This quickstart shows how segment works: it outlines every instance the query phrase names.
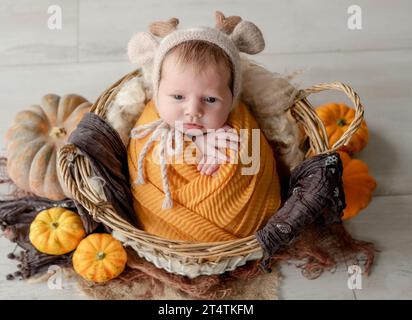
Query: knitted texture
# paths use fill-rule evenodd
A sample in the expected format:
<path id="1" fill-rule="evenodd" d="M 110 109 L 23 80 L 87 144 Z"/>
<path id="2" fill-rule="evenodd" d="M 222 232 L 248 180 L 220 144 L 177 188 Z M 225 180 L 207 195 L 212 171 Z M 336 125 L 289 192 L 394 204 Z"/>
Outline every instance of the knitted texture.
<path id="1" fill-rule="evenodd" d="M 258 164 L 238 162 L 221 164 L 217 175 L 213 177 L 200 175 L 196 168 L 196 164 L 188 163 L 186 157 L 183 162 L 165 164 L 162 158 L 163 149 L 168 148 L 169 133 L 160 122 L 152 99 L 146 106 L 136 125 L 136 134 L 131 139 L 128 150 L 128 161 L 133 198 L 134 210 L 143 230 L 167 239 L 184 240 L 199 242 L 209 242 L 231 240 L 248 236 L 263 226 L 276 211 L 280 204 L 280 187 L 273 152 L 263 134 L 259 132 L 259 140 L 252 137 L 253 129 L 258 129 L 258 125 L 244 104 L 240 103 L 230 115 L 228 121 L 229 125 L 236 130 L 245 129 L 248 141 L 240 144 L 239 159 L 245 159 L 245 154 L 250 155 L 259 142 Z M 245 174 L 245 169 L 250 169 L 253 165 L 258 165 L 256 172 Z M 164 138 L 157 142 L 152 139 L 157 131 Z M 184 155 L 190 146 L 191 141 L 184 141 Z M 160 167 L 155 150 L 159 144 Z M 181 147 L 175 143 L 175 151 L 180 152 Z M 163 159 L 168 157 L 163 154 Z"/>
<path id="2" fill-rule="evenodd" d="M 233 98 L 232 109 L 237 104 L 241 86 L 241 80 L 240 59 L 239 52 L 236 46 L 229 36 L 222 32 L 216 29 L 203 27 L 205 28 L 194 28 L 186 30 L 179 30 L 172 33 L 165 37 L 161 42 L 159 47 L 156 52 L 153 67 L 153 75 L 152 79 L 154 92 L 153 97 L 156 106 L 158 103 L 158 91 L 160 83 L 161 69 L 162 64 L 168 52 L 174 47 L 187 41 L 196 40 L 208 42 L 216 45 L 222 49 L 229 57 L 232 63 L 234 72 L 233 91 Z"/>
<path id="3" fill-rule="evenodd" d="M 238 103 L 241 90 L 241 75 L 242 73 L 239 53 L 256 54 L 264 50 L 265 44 L 262 33 L 256 25 L 237 16 L 226 17 L 220 12 L 216 12 L 216 28 L 204 27 L 191 28 L 184 30 L 178 30 L 179 19 L 173 18 L 166 22 L 153 22 L 150 27 L 150 32 L 140 32 L 134 35 L 130 40 L 128 44 L 128 55 L 131 62 L 136 64 L 143 70 L 146 75 L 150 73 L 153 92 L 153 98 L 155 105 L 157 105 L 161 71 L 162 64 L 167 54 L 170 50 L 178 45 L 188 41 L 195 40 L 204 41 L 215 45 L 222 49 L 228 56 L 233 66 L 233 86 L 232 91 L 233 95 L 232 106 L 232 110 Z M 157 37 L 163 38 L 160 41 Z"/>

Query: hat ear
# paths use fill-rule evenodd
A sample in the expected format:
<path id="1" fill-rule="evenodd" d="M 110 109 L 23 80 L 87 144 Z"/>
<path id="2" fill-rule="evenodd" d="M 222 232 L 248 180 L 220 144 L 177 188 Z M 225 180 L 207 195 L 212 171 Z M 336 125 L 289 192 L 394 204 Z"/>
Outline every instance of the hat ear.
<path id="1" fill-rule="evenodd" d="M 230 37 L 234 42 L 239 50 L 239 51 L 250 54 L 256 54 L 262 51 L 265 46 L 265 42 L 261 31 L 256 25 L 249 21 L 240 21 L 236 26 L 233 31 L 230 35 Z"/>
<path id="2" fill-rule="evenodd" d="M 223 13 L 219 11 L 216 11 L 215 14 L 216 24 L 215 28 L 227 34 L 233 33 L 232 32 L 236 26 L 243 19 L 239 16 L 233 16 L 225 17 Z"/>
<path id="3" fill-rule="evenodd" d="M 171 18 L 167 21 L 159 21 L 151 23 L 149 27 L 149 31 L 154 35 L 162 38 L 166 36 L 172 32 L 177 29 L 179 23 L 179 19 L 172 17 L 174 18 Z"/>
<path id="4" fill-rule="evenodd" d="M 128 56 L 130 61 L 135 64 L 142 66 L 152 61 L 154 57 L 155 52 L 159 45 L 158 40 L 151 33 L 147 32 L 139 32 L 132 36 L 128 44 Z"/>

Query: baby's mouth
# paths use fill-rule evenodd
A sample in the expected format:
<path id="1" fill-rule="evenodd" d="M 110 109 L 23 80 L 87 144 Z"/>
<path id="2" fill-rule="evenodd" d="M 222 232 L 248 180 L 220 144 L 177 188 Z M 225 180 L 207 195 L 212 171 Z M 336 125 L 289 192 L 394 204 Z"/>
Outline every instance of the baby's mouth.
<path id="1" fill-rule="evenodd" d="M 189 129 L 199 129 L 203 128 L 203 126 L 199 124 L 195 123 L 185 123 L 183 124 L 184 128 Z"/>

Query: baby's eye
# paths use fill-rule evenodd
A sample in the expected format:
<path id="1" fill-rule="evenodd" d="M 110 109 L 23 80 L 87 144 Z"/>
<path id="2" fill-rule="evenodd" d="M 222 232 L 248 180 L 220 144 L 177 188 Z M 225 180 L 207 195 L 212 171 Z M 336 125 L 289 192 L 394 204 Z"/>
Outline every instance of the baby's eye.
<path id="1" fill-rule="evenodd" d="M 209 97 L 205 98 L 205 101 L 209 103 L 213 103 L 216 102 L 216 98 L 212 97 Z"/>
<path id="2" fill-rule="evenodd" d="M 183 98 L 183 96 L 181 95 L 173 95 L 174 99 L 178 100 L 182 100 Z"/>

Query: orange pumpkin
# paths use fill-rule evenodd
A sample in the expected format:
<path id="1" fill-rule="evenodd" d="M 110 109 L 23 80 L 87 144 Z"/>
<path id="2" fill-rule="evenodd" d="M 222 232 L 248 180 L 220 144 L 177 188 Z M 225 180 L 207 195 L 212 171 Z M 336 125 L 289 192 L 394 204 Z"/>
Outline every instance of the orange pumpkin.
<path id="1" fill-rule="evenodd" d="M 33 105 L 26 110 L 20 112 L 16 115 L 13 126 L 6 133 L 7 152 L 8 156 L 7 169 L 9 176 L 18 187 L 42 197 L 54 200 L 60 200 L 70 195 L 64 186 L 58 173 L 57 164 L 57 150 L 67 142 L 68 137 L 75 128 L 84 115 L 90 108 L 91 104 L 82 97 L 77 95 L 67 95 L 61 98 L 53 94 L 48 94 L 43 97 L 40 105 Z"/>
<path id="2" fill-rule="evenodd" d="M 109 234 L 100 233 L 96 233 L 90 235 L 81 241 L 73 255 L 73 266 L 75 271 L 85 279 L 96 282 L 104 282 L 115 278 L 122 273 L 126 265 L 127 259 L 127 254 L 122 245 L 119 241 Z"/>
<path id="3" fill-rule="evenodd" d="M 78 214 L 65 208 L 55 207 L 43 211 L 39 213 L 30 225 L 29 238 L 34 247 L 41 252 L 52 255 L 61 255 L 73 251 L 84 237 L 85 233 L 82 221 Z"/>
<path id="4" fill-rule="evenodd" d="M 348 128 L 355 116 L 355 109 L 349 107 L 343 103 L 329 103 L 316 108 L 316 112 L 322 121 L 326 129 L 328 135 L 329 145 L 332 146 L 344 133 Z M 368 129 L 365 121 L 363 120 L 359 128 L 353 135 L 348 144 L 341 149 L 348 152 L 359 152 L 368 144 Z"/>
<path id="5" fill-rule="evenodd" d="M 339 151 L 343 166 L 343 186 L 347 205 L 344 211 L 343 220 L 349 219 L 355 216 L 363 209 L 367 207 L 371 200 L 373 192 L 377 186 L 376 181 L 373 177 L 368 174 L 368 165 L 359 159 L 351 159 L 347 153 Z"/>

